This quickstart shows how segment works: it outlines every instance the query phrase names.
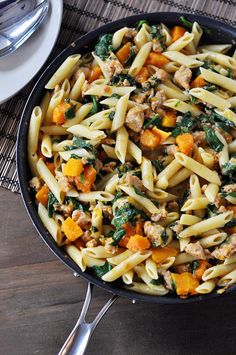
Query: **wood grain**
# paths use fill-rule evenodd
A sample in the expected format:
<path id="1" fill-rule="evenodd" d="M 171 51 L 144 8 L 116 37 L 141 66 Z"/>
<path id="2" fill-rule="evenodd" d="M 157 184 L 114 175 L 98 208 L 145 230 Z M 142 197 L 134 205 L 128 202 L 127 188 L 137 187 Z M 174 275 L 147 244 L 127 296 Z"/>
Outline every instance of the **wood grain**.
<path id="1" fill-rule="evenodd" d="M 0 226 L 0 339 L 1 349 L 0 354 L 9 355 L 30 355 L 34 354 L 47 355 L 57 354 L 64 341 L 74 325 L 81 309 L 86 289 L 86 282 L 73 276 L 70 270 L 57 259 L 37 235 L 24 209 L 20 196 L 0 188 L 0 211 L 2 222 Z M 87 355 L 141 355 L 146 353 L 150 355 L 170 355 L 235 354 L 236 341 L 235 332 L 236 325 L 235 320 L 236 306 L 235 294 L 223 297 L 219 300 L 214 300 L 196 304 L 180 305 L 167 305 L 133 304 L 128 300 L 120 299 L 115 303 L 101 322 L 95 332 L 87 351 Z M 88 319 L 93 319 L 99 310 L 108 298 L 108 294 L 96 288 Z"/>

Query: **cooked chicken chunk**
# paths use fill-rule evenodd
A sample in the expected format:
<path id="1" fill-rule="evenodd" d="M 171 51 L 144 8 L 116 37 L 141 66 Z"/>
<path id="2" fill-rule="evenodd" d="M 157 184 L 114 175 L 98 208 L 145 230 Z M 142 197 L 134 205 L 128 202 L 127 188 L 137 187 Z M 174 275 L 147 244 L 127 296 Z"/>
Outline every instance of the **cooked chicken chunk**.
<path id="1" fill-rule="evenodd" d="M 112 76 L 120 74 L 122 72 L 123 68 L 122 64 L 119 61 L 116 56 L 110 56 L 104 63 L 104 68 L 106 72 L 108 77 L 111 78 L 112 78 Z"/>
<path id="2" fill-rule="evenodd" d="M 229 257 L 234 253 L 236 252 L 236 234 L 232 234 L 230 238 L 229 243 L 225 243 L 222 245 L 216 248 L 212 253 L 212 255 L 216 258 L 220 260 L 224 260 Z"/>
<path id="3" fill-rule="evenodd" d="M 142 128 L 144 120 L 144 112 L 141 108 L 137 107 L 132 107 L 128 112 L 126 116 L 125 122 L 128 127 L 135 132 L 140 132 Z"/>
<path id="4" fill-rule="evenodd" d="M 185 247 L 185 251 L 189 254 L 193 256 L 198 258 L 199 259 L 205 260 L 206 258 L 203 247 L 201 245 L 199 241 L 195 243 L 190 243 Z"/>
<path id="5" fill-rule="evenodd" d="M 236 192 L 236 184 L 230 184 L 226 185 L 222 188 L 224 192 L 231 193 L 232 192 Z"/>
<path id="6" fill-rule="evenodd" d="M 190 88 L 189 83 L 191 79 L 192 75 L 192 71 L 188 68 L 186 66 L 182 65 L 179 69 L 179 70 L 176 71 L 174 75 L 174 83 L 175 83 L 179 86 L 187 90 Z"/>
<path id="7" fill-rule="evenodd" d="M 157 247 L 161 245 L 163 241 L 161 236 L 165 229 L 164 227 L 155 223 L 149 222 L 151 221 L 146 221 L 144 224 L 144 232 L 154 247 Z"/>
<path id="8" fill-rule="evenodd" d="M 90 228 L 91 224 L 91 218 L 90 214 L 79 210 L 74 210 L 72 214 L 72 218 L 75 223 L 79 225 L 82 229 L 86 229 Z"/>
<path id="9" fill-rule="evenodd" d="M 164 279 L 166 284 L 166 288 L 169 290 L 173 290 L 173 281 L 171 276 L 171 272 L 169 271 L 166 271 L 162 272 L 162 275 Z"/>
<path id="10" fill-rule="evenodd" d="M 72 189 L 73 186 L 71 185 L 69 180 L 68 177 L 64 176 L 63 176 L 59 178 L 58 182 L 62 190 L 62 191 L 67 192 Z"/>
<path id="11" fill-rule="evenodd" d="M 36 192 L 38 192 L 42 186 L 42 184 L 39 178 L 38 177 L 34 177 L 30 180 L 29 185 L 30 183 L 30 188 L 31 188 Z"/>
<path id="12" fill-rule="evenodd" d="M 143 184 L 141 180 L 136 176 L 129 174 L 128 173 L 125 179 L 128 184 L 132 186 L 134 186 L 139 189 L 142 190 L 143 188 Z"/>
<path id="13" fill-rule="evenodd" d="M 155 113 L 156 111 L 156 109 L 161 107 L 166 100 L 167 99 L 164 91 L 162 90 L 158 90 L 160 91 L 157 91 L 154 97 L 150 99 L 151 104 L 151 108 Z"/>

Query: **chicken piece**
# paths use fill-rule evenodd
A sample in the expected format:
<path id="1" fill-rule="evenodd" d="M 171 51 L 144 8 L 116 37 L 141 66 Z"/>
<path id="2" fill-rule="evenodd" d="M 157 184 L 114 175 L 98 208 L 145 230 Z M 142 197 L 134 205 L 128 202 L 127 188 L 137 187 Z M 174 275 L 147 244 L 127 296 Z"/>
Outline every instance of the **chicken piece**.
<path id="1" fill-rule="evenodd" d="M 29 184 L 31 189 L 32 189 L 36 192 L 37 192 L 41 189 L 42 185 L 41 181 L 38 177 L 34 177 L 30 180 Z"/>
<path id="2" fill-rule="evenodd" d="M 176 201 L 172 201 L 168 203 L 168 210 L 174 212 L 178 212 L 179 210 L 179 206 L 177 202 Z"/>
<path id="3" fill-rule="evenodd" d="M 164 90 L 161 90 L 157 91 L 154 97 L 150 99 L 151 107 L 151 108 L 156 114 L 156 109 L 159 109 L 163 104 L 166 100 L 167 99 L 165 94 Z"/>
<path id="4" fill-rule="evenodd" d="M 165 230 L 166 229 L 162 226 L 155 223 L 153 223 L 150 221 L 146 221 L 144 224 L 144 232 L 147 237 L 150 241 L 153 247 L 157 247 L 161 245 L 163 242 L 161 235 Z"/>
<path id="5" fill-rule="evenodd" d="M 166 146 L 166 150 L 165 150 L 168 156 L 169 155 L 173 155 L 178 151 L 179 151 L 178 147 L 174 144 Z"/>
<path id="6" fill-rule="evenodd" d="M 126 116 L 125 123 L 130 129 L 137 133 L 141 131 L 143 125 L 144 119 L 144 112 L 141 108 L 134 106 L 128 112 Z"/>
<path id="7" fill-rule="evenodd" d="M 89 229 L 91 226 L 91 218 L 90 214 L 79 210 L 74 210 L 72 214 L 72 217 L 73 221 L 83 229 Z"/>
<path id="8" fill-rule="evenodd" d="M 111 145 L 115 145 L 116 141 L 114 139 L 107 137 L 101 140 L 101 144 Z"/>
<path id="9" fill-rule="evenodd" d="M 164 82 L 168 80 L 169 76 L 168 72 L 167 72 L 163 69 L 158 68 L 155 73 L 154 76 L 155 77 L 160 80 L 162 81 L 160 82 Z"/>
<path id="10" fill-rule="evenodd" d="M 149 98 L 149 99 L 154 96 L 154 89 L 149 89 L 151 90 L 147 90 L 143 92 L 139 92 L 136 94 L 132 96 L 132 100 L 134 100 L 136 102 L 141 104 Z"/>
<path id="11" fill-rule="evenodd" d="M 178 222 L 180 221 L 176 221 L 174 225 L 170 226 L 170 230 L 171 229 L 177 234 L 179 234 L 182 230 L 183 232 L 183 225 Z"/>
<path id="12" fill-rule="evenodd" d="M 204 131 L 196 131 L 194 132 L 193 133 L 194 141 L 197 146 L 199 146 L 204 147 L 206 144 L 206 136 Z"/>
<path id="13" fill-rule="evenodd" d="M 230 184 L 226 185 L 222 188 L 224 192 L 228 193 L 235 192 L 236 192 L 236 184 Z"/>
<path id="14" fill-rule="evenodd" d="M 68 205 L 58 203 L 54 203 L 53 206 L 54 210 L 60 212 L 62 212 L 65 217 L 69 217 L 73 209 L 73 205 L 72 204 L 68 204 Z"/>
<path id="15" fill-rule="evenodd" d="M 162 272 L 161 274 L 163 277 L 165 281 L 166 285 L 165 285 L 168 290 L 173 290 L 173 281 L 171 276 L 171 272 L 167 270 L 167 271 Z"/>
<path id="16" fill-rule="evenodd" d="M 141 190 L 143 190 L 144 187 L 142 182 L 137 176 L 129 174 L 127 174 L 125 180 L 128 184 L 137 188 Z"/>
<path id="17" fill-rule="evenodd" d="M 89 231 L 85 231 L 81 237 L 80 237 L 82 241 L 86 243 L 92 239 L 91 234 Z"/>
<path id="18" fill-rule="evenodd" d="M 96 159 L 95 162 L 95 167 L 97 171 L 97 173 L 102 169 L 103 165 L 102 161 L 100 159 Z"/>
<path id="19" fill-rule="evenodd" d="M 65 176 L 63 176 L 59 178 L 58 182 L 63 192 L 67 192 L 71 190 L 73 187 L 70 182 L 68 178 Z"/>
<path id="20" fill-rule="evenodd" d="M 152 214 L 151 217 L 151 221 L 155 222 L 159 222 L 157 221 L 162 220 L 166 218 L 168 214 L 167 210 L 165 209 L 165 205 L 163 208 L 160 208 L 160 213 Z"/>
<path id="21" fill-rule="evenodd" d="M 92 248 L 97 246 L 98 244 L 97 240 L 93 239 L 89 240 L 86 244 L 86 247 L 90 248 L 91 246 Z"/>
<path id="22" fill-rule="evenodd" d="M 110 56 L 104 63 L 104 68 L 107 74 L 108 78 L 111 78 L 116 75 L 120 74 L 123 70 L 124 69 L 122 65 L 119 61 L 116 56 Z"/>
<path id="23" fill-rule="evenodd" d="M 113 238 L 109 237 L 111 238 L 106 238 L 105 243 L 105 247 L 104 245 L 105 250 L 113 254 L 115 254 L 118 248 L 117 246 L 113 246 L 112 244 L 113 240 Z"/>
<path id="24" fill-rule="evenodd" d="M 124 38 L 125 39 L 131 40 L 137 35 L 138 31 L 136 29 L 132 28 L 131 28 L 125 33 Z"/>
<path id="25" fill-rule="evenodd" d="M 84 73 L 86 80 L 90 75 L 91 69 L 87 67 L 79 67 L 74 73 L 72 79 L 73 82 L 77 82 L 76 81 L 79 77 L 81 73 Z"/>
<path id="26" fill-rule="evenodd" d="M 103 213 L 106 218 L 111 219 L 112 219 L 113 215 L 112 211 L 112 207 L 107 205 L 103 205 L 102 208 Z"/>
<path id="27" fill-rule="evenodd" d="M 228 242 L 216 248 L 215 249 L 212 253 L 212 256 L 220 260 L 224 260 L 229 257 L 236 252 L 236 235 L 235 233 L 231 235 L 229 239 L 229 244 Z"/>
<path id="28" fill-rule="evenodd" d="M 114 171 L 115 165 L 116 167 L 116 162 L 110 162 L 106 164 L 105 163 L 101 170 L 109 173 Z"/>
<path id="29" fill-rule="evenodd" d="M 163 51 L 163 47 L 160 41 L 156 38 L 155 37 L 152 41 L 152 51 L 158 53 L 162 53 Z"/>
<path id="30" fill-rule="evenodd" d="M 186 90 L 189 90 L 190 86 L 189 84 L 191 80 L 192 76 L 192 71 L 188 68 L 185 66 L 183 65 L 175 72 L 173 82 L 174 80 L 174 83 L 183 88 Z"/>
<path id="31" fill-rule="evenodd" d="M 185 252 L 193 256 L 199 258 L 197 259 L 205 260 L 206 258 L 206 254 L 205 256 L 204 250 L 199 241 L 195 243 L 189 243 L 185 248 Z"/>
<path id="32" fill-rule="evenodd" d="M 190 264 L 182 264 L 180 265 L 174 266 L 174 271 L 181 274 L 181 273 L 188 272 L 189 272 L 189 268 Z"/>

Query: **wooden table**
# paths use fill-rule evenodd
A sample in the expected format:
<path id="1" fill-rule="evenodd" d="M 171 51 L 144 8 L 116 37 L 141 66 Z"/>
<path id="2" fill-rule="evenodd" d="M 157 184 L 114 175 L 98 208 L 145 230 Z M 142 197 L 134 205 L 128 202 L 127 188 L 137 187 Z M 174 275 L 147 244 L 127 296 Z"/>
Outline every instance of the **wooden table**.
<path id="1" fill-rule="evenodd" d="M 35 231 L 24 209 L 20 195 L 15 194 L 0 188 L 0 213 L 2 222 L 0 226 L 1 245 L 0 250 L 0 355 L 53 355 L 57 353 L 75 323 L 81 309 L 86 289 L 86 282 L 73 276 L 72 272 L 58 260 L 41 240 Z M 143 354 L 154 355 L 228 354 L 236 354 L 236 294 L 224 296 L 221 300 L 212 300 L 198 304 L 177 305 L 168 305 L 132 304 L 129 300 L 119 299 L 109 311 L 96 330 L 88 347 L 87 354 L 96 355 L 139 355 Z M 108 298 L 106 292 L 96 289 L 94 294 L 94 298 L 90 311 L 90 318 L 94 317 Z"/>

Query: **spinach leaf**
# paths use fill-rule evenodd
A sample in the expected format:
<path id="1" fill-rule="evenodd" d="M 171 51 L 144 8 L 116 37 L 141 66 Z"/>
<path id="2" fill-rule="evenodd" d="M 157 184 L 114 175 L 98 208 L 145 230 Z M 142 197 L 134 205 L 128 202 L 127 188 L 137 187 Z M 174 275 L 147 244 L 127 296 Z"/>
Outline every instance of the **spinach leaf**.
<path id="1" fill-rule="evenodd" d="M 217 210 L 216 206 L 212 204 L 208 204 L 206 210 L 206 218 L 210 218 L 216 215 L 217 214 Z"/>
<path id="2" fill-rule="evenodd" d="M 91 95 L 92 100 L 93 104 L 93 108 L 91 110 L 89 114 L 91 115 L 89 116 L 93 115 L 99 111 L 99 107 L 96 97 L 97 96 Z"/>
<path id="3" fill-rule="evenodd" d="M 200 261 L 198 260 L 193 261 L 190 265 L 190 272 L 192 273 L 197 270 L 200 265 Z"/>
<path id="4" fill-rule="evenodd" d="M 139 30 L 140 30 L 143 24 L 145 24 L 149 26 L 149 24 L 147 20 L 140 20 L 136 22 L 135 25 L 136 29 Z"/>
<path id="5" fill-rule="evenodd" d="M 110 51 L 112 51 L 112 34 L 105 34 L 100 36 L 96 45 L 95 46 L 95 54 L 101 58 L 103 60 L 105 60 L 109 55 Z"/>
<path id="6" fill-rule="evenodd" d="M 145 196 L 145 193 L 138 188 L 139 187 L 133 186 L 135 193 L 141 196 Z"/>
<path id="7" fill-rule="evenodd" d="M 110 96 L 118 99 L 121 97 L 121 96 L 115 93 L 114 93 Z"/>
<path id="8" fill-rule="evenodd" d="M 164 285 L 165 281 L 164 282 L 164 277 L 163 276 L 159 274 L 158 277 L 158 279 L 153 279 L 151 280 L 151 284 L 159 286 L 157 285 Z"/>
<path id="9" fill-rule="evenodd" d="M 48 216 L 51 218 L 53 215 L 54 209 L 53 205 L 56 203 L 58 203 L 58 201 L 52 192 L 50 191 L 48 194 L 48 202 L 47 206 L 48 212 Z"/>
<path id="10" fill-rule="evenodd" d="M 180 15 L 179 20 L 183 26 L 189 30 L 192 30 L 193 23 L 188 20 L 183 16 L 181 16 Z M 201 25 L 201 27 L 206 34 L 212 34 L 212 30 L 206 27 Z"/>
<path id="11" fill-rule="evenodd" d="M 216 90 L 217 88 L 215 85 L 211 84 L 207 84 L 202 88 L 204 89 L 211 92 L 212 91 Z"/>
<path id="12" fill-rule="evenodd" d="M 121 177 L 129 171 L 133 169 L 133 168 L 132 164 L 128 163 L 124 163 L 126 164 L 122 164 L 115 169 L 116 173 L 118 173 L 118 174 L 119 179 Z"/>
<path id="13" fill-rule="evenodd" d="M 146 214 L 142 211 L 137 209 L 133 206 L 127 203 L 124 204 L 124 205 L 115 212 L 115 215 L 112 220 L 111 223 L 112 224 L 118 229 L 122 228 L 123 225 L 129 222 L 132 224 L 134 224 L 136 219 L 141 216 L 147 219 L 147 218 Z"/>
<path id="14" fill-rule="evenodd" d="M 105 265 L 99 266 L 93 266 L 92 268 L 95 275 L 100 279 L 101 279 L 103 275 L 104 275 L 112 269 L 111 263 L 110 265 L 107 261 L 103 264 Z"/>
<path id="15" fill-rule="evenodd" d="M 143 125 L 143 129 L 146 129 L 150 127 L 151 126 L 155 126 L 159 128 L 161 128 L 162 125 L 161 124 L 162 120 L 161 119 L 158 115 L 151 117 L 145 120 Z"/>
<path id="16" fill-rule="evenodd" d="M 84 148 L 89 151 L 93 153 L 95 156 L 97 153 L 96 148 L 91 144 L 82 138 L 78 137 L 77 136 L 74 140 L 73 138 L 73 144 L 71 146 L 67 146 L 63 149 L 67 150 L 65 151 L 72 150 L 79 148 Z"/>
<path id="17" fill-rule="evenodd" d="M 133 61 L 136 56 L 136 47 L 133 45 L 132 44 L 129 57 L 125 64 L 128 66 L 132 66 L 131 65 Z"/>
<path id="18" fill-rule="evenodd" d="M 124 80 L 127 80 L 128 81 L 130 85 L 135 86 L 136 86 L 136 83 L 134 79 L 128 74 L 118 74 L 114 76 L 113 76 L 111 80 L 110 79 L 110 84 L 113 86 L 119 86 L 123 84 Z"/>
<path id="19" fill-rule="evenodd" d="M 65 111 L 65 117 L 68 119 L 73 119 L 75 117 L 75 113 L 77 105 L 75 105 L 77 104 L 73 105 Z"/>
<path id="20" fill-rule="evenodd" d="M 192 30 L 193 23 L 187 20 L 184 16 L 180 16 L 179 19 L 179 20 L 183 26 L 189 30 Z"/>
<path id="21" fill-rule="evenodd" d="M 156 88 L 160 83 L 161 85 L 161 80 L 154 76 L 151 76 L 147 81 L 142 84 L 142 87 L 144 91 L 146 91 L 152 88 Z"/>
<path id="22" fill-rule="evenodd" d="M 114 246 L 118 245 L 123 236 L 127 233 L 126 232 L 124 229 L 119 229 L 115 231 L 112 237 L 113 238 L 113 242 L 110 244 Z"/>
<path id="23" fill-rule="evenodd" d="M 112 201 L 113 203 L 123 196 L 123 195 L 122 191 L 118 191 L 115 195 L 113 200 Z"/>
<path id="24" fill-rule="evenodd" d="M 108 118 L 112 121 L 114 117 L 115 113 L 115 111 L 111 111 L 108 116 Z"/>
<path id="25" fill-rule="evenodd" d="M 165 228 L 161 234 L 161 238 L 163 243 L 166 244 L 168 240 L 169 237 L 168 236 L 166 232 L 166 230 Z"/>
<path id="26" fill-rule="evenodd" d="M 230 176 L 234 181 L 233 176 L 236 172 L 236 163 L 230 162 L 230 161 L 226 163 L 223 166 L 222 173 L 225 175 L 227 175 Z"/>
<path id="27" fill-rule="evenodd" d="M 72 203 L 73 205 L 73 209 L 77 210 L 84 211 L 84 207 L 83 206 L 77 199 L 73 197 L 68 197 L 68 195 L 65 199 L 65 204 L 68 204 Z"/>
<path id="28" fill-rule="evenodd" d="M 152 163 L 156 169 L 157 173 L 162 172 L 160 171 L 164 170 L 164 166 L 162 161 L 158 160 L 154 160 L 153 162 L 152 160 Z"/>
<path id="29" fill-rule="evenodd" d="M 196 120 L 195 122 L 193 118 L 191 112 L 186 112 L 182 117 L 181 121 L 177 123 L 177 124 L 176 128 L 172 131 L 172 136 L 176 138 L 179 135 L 183 133 L 187 133 L 193 129 L 196 125 Z"/>
<path id="30" fill-rule="evenodd" d="M 219 139 L 213 130 L 213 129 L 206 126 L 205 125 L 204 129 L 206 136 L 206 140 L 211 147 L 217 152 L 219 152 L 223 149 L 224 145 Z"/>

